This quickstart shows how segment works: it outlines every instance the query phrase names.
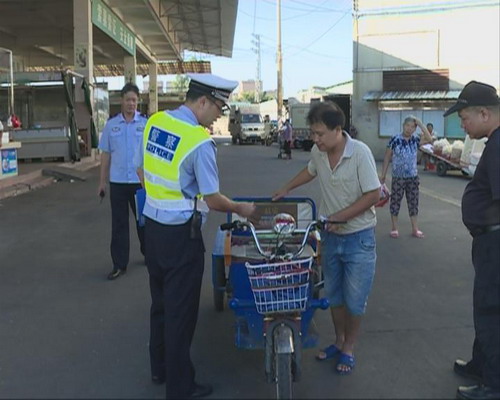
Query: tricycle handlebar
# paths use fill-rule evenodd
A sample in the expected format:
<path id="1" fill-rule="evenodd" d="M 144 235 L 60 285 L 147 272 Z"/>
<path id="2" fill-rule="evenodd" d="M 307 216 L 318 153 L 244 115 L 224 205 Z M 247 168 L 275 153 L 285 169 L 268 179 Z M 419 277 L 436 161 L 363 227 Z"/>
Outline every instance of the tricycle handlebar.
<path id="1" fill-rule="evenodd" d="M 307 225 L 300 247 L 295 253 L 289 253 L 282 257 L 285 259 L 293 259 L 299 256 L 303 251 L 307 242 L 310 232 L 319 229 L 325 229 L 328 224 L 345 224 L 347 221 L 330 221 L 325 218 L 321 218 L 320 220 L 312 221 Z M 267 259 L 276 257 L 264 251 L 261 246 L 253 223 L 246 221 L 234 220 L 233 222 L 221 224 L 219 228 L 223 231 L 239 229 L 245 230 L 249 229 L 254 240 L 257 249 L 260 254 Z"/>

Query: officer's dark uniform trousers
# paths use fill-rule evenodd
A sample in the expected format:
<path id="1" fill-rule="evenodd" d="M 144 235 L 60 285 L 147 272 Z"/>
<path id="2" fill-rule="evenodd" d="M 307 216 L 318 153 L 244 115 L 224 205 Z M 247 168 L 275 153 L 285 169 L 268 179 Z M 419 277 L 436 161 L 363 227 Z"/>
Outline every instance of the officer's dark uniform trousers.
<path id="1" fill-rule="evenodd" d="M 484 385 L 500 391 L 500 199 L 498 198 L 500 191 L 500 126 L 489 137 L 480 160 L 477 166 L 474 176 L 465 189 L 462 201 L 462 219 L 473 237 L 472 248 L 472 259 L 475 271 L 473 294 L 473 312 L 475 335 L 471 365 L 482 377 Z"/>
<path id="2" fill-rule="evenodd" d="M 500 229 L 474 237 L 472 248 L 472 257 L 475 273 L 473 296 L 473 314 L 476 337 L 474 341 L 472 361 L 477 370 L 481 372 L 484 384 L 500 390 L 500 293 L 499 289 L 500 281 Z"/>
<path id="3" fill-rule="evenodd" d="M 113 269 L 126 269 L 129 261 L 130 240 L 129 235 L 129 206 L 136 217 L 135 192 L 142 187 L 140 184 L 121 183 L 110 183 L 110 197 L 112 216 L 112 236 L 110 249 L 113 263 Z M 145 255 L 144 244 L 144 227 L 140 227 L 136 222 L 137 233 L 140 243 L 141 254 Z"/>
<path id="4" fill-rule="evenodd" d="M 150 318 L 150 357 L 152 374 L 161 377 L 165 377 L 166 383 L 166 397 L 170 399 L 187 398 L 194 389 L 195 372 L 190 355 L 190 348 L 197 321 L 201 286 L 204 268 L 204 254 L 205 250 L 202 237 L 195 239 L 190 239 L 190 221 L 181 225 L 163 225 L 146 217 L 145 233 L 146 243 L 146 261 L 149 273 L 152 302 Z"/>

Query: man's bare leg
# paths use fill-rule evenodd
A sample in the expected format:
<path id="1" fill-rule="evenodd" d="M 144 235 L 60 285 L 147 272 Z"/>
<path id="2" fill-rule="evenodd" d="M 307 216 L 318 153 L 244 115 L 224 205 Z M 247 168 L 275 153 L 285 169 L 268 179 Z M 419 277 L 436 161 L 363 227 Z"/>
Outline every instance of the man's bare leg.
<path id="1" fill-rule="evenodd" d="M 342 352 L 351 356 L 353 355 L 354 346 L 359 334 L 361 322 L 361 316 L 355 316 L 346 311 L 345 322 L 345 339 L 344 343 L 342 347 Z M 337 365 L 337 370 L 346 372 L 350 370 L 349 366 L 342 364 Z"/>
<path id="2" fill-rule="evenodd" d="M 346 310 L 344 306 L 338 306 L 336 307 L 330 307 L 332 321 L 334 326 L 335 336 L 335 340 L 334 345 L 341 351 L 344 345 L 346 326 L 345 321 L 346 323 Z M 318 355 L 318 359 L 325 359 L 327 355 L 325 352 L 321 351 Z"/>

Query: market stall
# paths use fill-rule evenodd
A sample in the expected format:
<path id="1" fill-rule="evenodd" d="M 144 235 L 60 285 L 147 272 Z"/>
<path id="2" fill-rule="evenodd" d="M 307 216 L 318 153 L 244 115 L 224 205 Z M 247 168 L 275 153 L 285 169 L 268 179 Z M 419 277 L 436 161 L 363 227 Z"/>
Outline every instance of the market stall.
<path id="1" fill-rule="evenodd" d="M 18 153 L 18 160 L 43 159 L 57 159 L 63 161 L 79 161 L 81 157 L 90 155 L 91 149 L 97 147 L 98 139 L 98 132 L 95 124 L 96 120 L 107 119 L 109 112 L 109 103 L 107 91 L 107 86 L 95 85 L 92 100 L 89 96 L 91 92 L 87 83 L 82 77 L 67 70 L 63 72 L 39 73 L 22 72 L 15 75 L 15 109 L 19 115 L 22 126 L 11 130 L 11 140 L 23 143 Z M 77 124 L 74 107 L 74 91 L 75 85 L 82 85 L 91 121 L 90 132 L 86 129 L 80 129 Z M 0 114 L 8 115 L 3 109 L 2 104 L 7 104 L 8 92 L 6 86 L 0 87 Z M 0 82 L 4 79 L 0 73 Z M 96 110 L 95 116 L 91 110 Z"/>

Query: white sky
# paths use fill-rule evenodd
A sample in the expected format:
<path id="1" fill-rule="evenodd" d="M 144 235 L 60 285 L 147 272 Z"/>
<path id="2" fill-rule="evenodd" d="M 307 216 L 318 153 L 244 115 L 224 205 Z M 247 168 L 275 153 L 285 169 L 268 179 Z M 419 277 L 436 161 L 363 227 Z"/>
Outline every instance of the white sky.
<path id="1" fill-rule="evenodd" d="M 283 64 L 283 85 L 285 97 L 293 96 L 299 89 L 306 89 L 312 86 L 328 86 L 344 81 L 352 79 L 352 19 L 351 0 L 281 0 L 281 33 Z M 254 33 L 261 36 L 261 76 L 264 90 L 275 90 L 277 85 L 276 53 L 277 49 L 277 13 L 276 0 L 240 0 L 239 4 L 232 58 L 213 57 L 208 58 L 212 63 L 212 72 L 230 79 L 239 80 L 256 79 L 257 55 L 252 49 L 257 47 L 252 42 Z"/>
<path id="2" fill-rule="evenodd" d="M 352 79 L 352 0 L 281 0 L 281 27 L 283 63 L 283 81 L 284 97 L 294 96 L 298 90 L 306 89 L 312 86 L 328 86 Z M 276 53 L 277 49 L 277 11 L 276 0 L 239 0 L 238 10 L 232 58 L 220 57 L 186 52 L 184 59 L 188 60 L 193 56 L 199 60 L 210 60 L 212 65 L 212 73 L 238 81 L 256 79 L 257 55 L 252 49 L 257 47 L 252 43 L 254 33 L 261 36 L 261 78 L 263 82 L 262 90 L 275 90 L 277 85 Z M 110 89 L 120 89 L 123 85 L 123 78 L 108 79 Z M 172 80 L 174 76 L 160 76 L 159 80 Z M 138 84 L 142 86 L 142 78 L 138 77 Z"/>

